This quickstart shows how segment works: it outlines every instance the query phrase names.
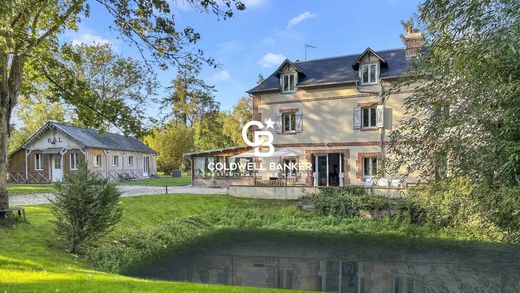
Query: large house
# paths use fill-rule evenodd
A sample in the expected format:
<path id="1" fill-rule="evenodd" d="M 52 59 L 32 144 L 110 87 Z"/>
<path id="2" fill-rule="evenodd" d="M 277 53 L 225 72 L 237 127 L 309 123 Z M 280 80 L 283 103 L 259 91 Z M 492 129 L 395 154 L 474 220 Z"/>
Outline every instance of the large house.
<path id="1" fill-rule="evenodd" d="M 9 155 L 9 181 L 19 183 L 47 183 L 64 181 L 71 174 L 77 171 L 82 163 L 86 163 L 88 170 L 113 181 L 117 181 L 147 178 L 156 174 L 156 152 L 134 137 L 126 136 L 54 122 L 48 122 L 35 133 L 19 148 Z"/>
<path id="2" fill-rule="evenodd" d="M 373 51 L 370 47 L 358 54 L 305 61 L 286 60 L 265 80 L 248 91 L 253 101 L 253 119 L 265 123 L 274 121 L 272 132 L 275 155 L 268 158 L 252 156 L 252 147 L 245 146 L 185 154 L 193 163 L 192 177 L 194 185 L 308 186 L 332 186 L 365 185 L 377 176 L 381 177 L 378 172 L 389 138 L 389 134 L 404 113 L 402 106 L 405 98 L 412 92 L 405 90 L 384 98 L 383 92 L 391 86 L 393 81 L 406 74 L 411 59 L 420 52 L 424 42 L 423 33 L 410 31 L 403 38 L 406 48 Z M 254 163 L 278 162 L 285 167 L 276 172 L 261 170 L 252 176 L 238 176 L 236 170 L 212 170 L 207 166 L 219 162 L 228 166 L 244 160 Z M 390 175 L 379 182 L 399 188 L 415 181 L 412 176 L 403 181 L 398 175 Z M 306 172 L 297 172 L 288 167 L 291 163 L 302 164 L 309 167 Z M 243 163 L 241 171 L 249 166 Z"/>

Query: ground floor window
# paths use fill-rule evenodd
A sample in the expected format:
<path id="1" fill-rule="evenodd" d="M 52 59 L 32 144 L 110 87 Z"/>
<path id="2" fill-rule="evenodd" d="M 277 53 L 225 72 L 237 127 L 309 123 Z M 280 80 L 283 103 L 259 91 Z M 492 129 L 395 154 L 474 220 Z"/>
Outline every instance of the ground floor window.
<path id="1" fill-rule="evenodd" d="M 78 168 L 78 153 L 71 153 L 70 156 L 70 169 L 73 170 L 77 170 Z"/>
<path id="2" fill-rule="evenodd" d="M 43 164 L 42 155 L 40 154 L 35 154 L 35 170 L 43 170 Z"/>
<path id="3" fill-rule="evenodd" d="M 313 170 L 313 174 L 318 175 L 314 179 L 314 186 L 341 186 L 340 174 L 344 172 L 344 153 L 327 153 L 321 154 L 317 153 L 312 156 Z"/>
<path id="4" fill-rule="evenodd" d="M 119 156 L 115 155 L 112 159 L 113 159 L 112 166 L 118 166 Z"/>
<path id="5" fill-rule="evenodd" d="M 376 175 L 377 174 L 377 170 L 378 158 L 376 157 L 367 157 L 363 158 L 363 173 L 365 177 L 372 177 Z"/>
<path id="6" fill-rule="evenodd" d="M 285 161 L 284 159 L 284 164 L 285 174 L 286 178 L 295 178 L 297 169 L 296 166 L 296 160 L 294 159 L 286 159 Z"/>
<path id="7" fill-rule="evenodd" d="M 95 155 L 94 158 L 94 166 L 98 167 L 101 166 L 101 155 Z"/>
<path id="8" fill-rule="evenodd" d="M 128 159 L 128 166 L 133 166 L 133 156 L 129 156 Z"/>

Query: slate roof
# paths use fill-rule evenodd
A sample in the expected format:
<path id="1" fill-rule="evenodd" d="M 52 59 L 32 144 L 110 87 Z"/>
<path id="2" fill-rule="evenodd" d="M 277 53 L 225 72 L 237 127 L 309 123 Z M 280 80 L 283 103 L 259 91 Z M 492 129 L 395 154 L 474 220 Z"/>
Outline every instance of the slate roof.
<path id="1" fill-rule="evenodd" d="M 49 121 L 24 144 L 24 146 L 31 143 L 31 141 L 37 137 L 47 129 L 50 127 L 54 127 L 79 143 L 85 147 L 109 149 L 127 151 L 132 151 L 155 154 L 156 152 L 134 137 L 105 132 L 102 133 L 95 129 L 85 128 Z"/>
<path id="2" fill-rule="evenodd" d="M 351 55 L 334 57 L 305 61 L 292 62 L 305 74 L 298 81 L 297 87 L 308 87 L 322 85 L 354 82 L 358 81 L 358 71 L 354 70 L 353 63 L 359 58 L 361 54 L 355 54 Z M 380 79 L 399 77 L 404 74 L 408 67 L 408 60 L 406 59 L 404 47 L 399 49 L 394 49 L 378 51 L 373 51 L 386 61 L 386 66 L 380 68 Z M 258 85 L 246 92 L 253 93 L 279 90 L 280 84 L 275 72 Z"/>

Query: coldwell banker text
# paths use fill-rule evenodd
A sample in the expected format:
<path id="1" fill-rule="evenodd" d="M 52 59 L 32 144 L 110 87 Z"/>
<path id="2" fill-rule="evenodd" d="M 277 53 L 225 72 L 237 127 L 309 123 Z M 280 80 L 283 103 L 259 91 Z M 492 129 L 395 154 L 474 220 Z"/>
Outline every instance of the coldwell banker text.
<path id="1" fill-rule="evenodd" d="M 272 171 L 293 170 L 302 171 L 311 170 L 313 164 L 309 163 L 296 163 L 292 162 L 288 163 L 284 163 L 270 162 L 267 169 L 263 163 L 245 162 L 237 162 L 239 163 L 232 162 L 228 164 L 221 162 L 214 163 L 213 161 L 208 164 L 208 169 L 213 172 L 214 171 L 236 171 L 240 170 L 259 171 Z"/>

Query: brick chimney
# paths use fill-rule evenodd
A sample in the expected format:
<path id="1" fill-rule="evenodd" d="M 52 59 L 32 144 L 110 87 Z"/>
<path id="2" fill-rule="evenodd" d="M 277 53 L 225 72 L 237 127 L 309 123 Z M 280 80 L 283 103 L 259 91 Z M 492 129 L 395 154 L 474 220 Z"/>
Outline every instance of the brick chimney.
<path id="1" fill-rule="evenodd" d="M 423 33 L 420 31 L 414 30 L 411 26 L 406 28 L 407 31 L 406 35 L 401 35 L 402 40 L 405 45 L 405 49 L 406 59 L 408 59 L 412 58 L 418 54 L 421 50 L 423 46 L 425 43 L 425 39 Z"/>

